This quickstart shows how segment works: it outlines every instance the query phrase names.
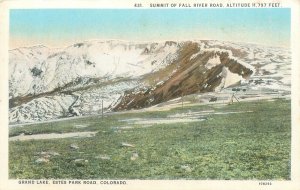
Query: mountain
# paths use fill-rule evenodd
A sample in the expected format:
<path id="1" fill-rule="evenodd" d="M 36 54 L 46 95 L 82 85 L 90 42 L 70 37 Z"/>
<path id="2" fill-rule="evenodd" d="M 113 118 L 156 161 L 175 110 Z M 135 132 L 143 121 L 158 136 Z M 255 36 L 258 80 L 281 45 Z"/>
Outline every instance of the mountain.
<path id="1" fill-rule="evenodd" d="M 59 49 L 51 49 L 44 46 L 25 47 L 9 50 L 9 123 L 19 123 L 40 121 L 72 116 L 97 114 L 101 112 L 102 104 L 105 111 L 114 111 L 136 109 L 148 107 L 176 98 L 194 93 L 219 92 L 235 86 L 245 85 L 249 88 L 256 89 L 282 90 L 290 92 L 290 72 L 291 58 L 289 49 L 269 47 L 252 44 L 202 40 L 198 41 L 183 41 L 179 42 L 169 41 L 154 43 L 131 42 L 116 40 L 108 40 L 104 41 L 97 40 L 78 43 L 68 47 Z"/>

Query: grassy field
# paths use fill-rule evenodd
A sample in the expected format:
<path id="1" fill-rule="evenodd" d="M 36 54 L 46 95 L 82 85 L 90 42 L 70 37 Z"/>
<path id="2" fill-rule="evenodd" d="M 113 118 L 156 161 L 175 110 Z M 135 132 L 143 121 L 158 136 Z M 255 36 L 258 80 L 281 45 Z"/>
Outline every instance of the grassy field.
<path id="1" fill-rule="evenodd" d="M 51 140 L 10 141 L 9 146 L 9 177 L 13 179 L 103 179 L 222 179 L 226 180 L 233 179 L 258 179 L 263 180 L 268 179 L 285 180 L 290 179 L 291 124 L 290 101 L 286 100 L 246 102 L 223 106 L 212 105 L 194 106 L 173 109 L 169 111 L 155 112 L 126 113 L 107 116 L 103 118 L 97 116 L 92 117 L 12 128 L 10 130 L 10 138 L 22 133 L 29 134 L 58 133 L 86 131 L 98 131 L 94 137 L 84 138 L 68 138 Z M 149 127 L 143 127 L 143 125 L 131 125 L 123 119 L 138 118 L 163 118 L 176 113 L 185 113 L 189 111 L 202 111 L 205 110 L 213 110 L 217 112 L 254 111 L 249 113 L 219 114 L 207 115 L 206 120 L 192 123 L 156 124 Z M 46 158 L 47 162 L 36 162 L 41 158 Z M 131 144 L 135 147 L 122 146 L 122 143 Z M 78 149 L 70 148 L 72 144 L 78 145 Z M 75 125 L 86 125 L 86 128 L 79 128 Z M 133 126 L 134 128 L 121 128 L 125 126 Z"/>

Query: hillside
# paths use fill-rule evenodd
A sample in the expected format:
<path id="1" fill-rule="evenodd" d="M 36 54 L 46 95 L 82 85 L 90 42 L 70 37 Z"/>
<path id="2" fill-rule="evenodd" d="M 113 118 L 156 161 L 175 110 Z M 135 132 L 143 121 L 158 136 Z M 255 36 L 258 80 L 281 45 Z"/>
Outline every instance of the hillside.
<path id="1" fill-rule="evenodd" d="M 290 94 L 290 74 L 291 58 L 289 49 L 268 47 L 258 45 L 215 41 L 190 41 L 176 42 L 170 41 L 155 43 L 130 42 L 117 40 L 96 41 L 78 43 L 62 49 L 51 49 L 44 46 L 27 47 L 10 50 L 9 55 L 9 87 L 10 123 L 19 123 L 41 121 L 73 116 L 100 114 L 103 100 L 103 107 L 106 112 L 124 110 L 146 108 L 179 97 L 197 93 L 229 91 L 232 87 L 241 86 L 249 91 L 269 92 Z"/>

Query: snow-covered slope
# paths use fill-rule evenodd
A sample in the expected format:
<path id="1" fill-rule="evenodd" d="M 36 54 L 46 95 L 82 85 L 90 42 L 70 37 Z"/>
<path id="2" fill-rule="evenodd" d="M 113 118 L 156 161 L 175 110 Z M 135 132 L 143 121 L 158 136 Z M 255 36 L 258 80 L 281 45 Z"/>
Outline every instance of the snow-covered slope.
<path id="1" fill-rule="evenodd" d="M 75 44 L 57 52 L 51 52 L 45 47 L 21 48 L 10 51 L 10 93 L 12 97 L 22 96 L 28 94 L 37 94 L 50 91 L 63 86 L 71 82 L 77 78 L 96 78 L 103 77 L 112 79 L 118 77 L 136 77 L 159 69 L 164 67 L 176 58 L 176 52 L 178 48 L 177 44 L 160 43 L 142 44 L 118 41 L 93 41 Z"/>
<path id="2" fill-rule="evenodd" d="M 9 50 L 9 75 L 10 123 L 31 122 L 79 115 L 100 114 L 102 99 L 105 110 L 109 110 L 119 107 L 122 102 L 124 108 L 128 109 L 124 103 L 134 104 L 134 100 L 127 100 L 129 93 L 132 97 L 141 95 L 141 93 L 158 91 L 158 88 L 168 88 L 187 79 L 181 76 L 191 77 L 186 83 L 192 90 L 196 86 L 201 86 L 200 92 L 225 90 L 235 84 L 246 84 L 249 88 L 258 89 L 278 89 L 290 91 L 290 69 L 291 61 L 289 49 L 266 47 L 258 45 L 216 41 L 192 41 L 176 42 L 170 41 L 155 43 L 130 42 L 117 40 L 109 40 L 104 41 L 94 40 L 75 44 L 65 48 L 57 49 L 51 49 L 44 46 L 38 46 Z M 172 92 L 172 96 L 166 96 L 173 99 L 177 93 Z M 194 93 L 194 90 L 187 91 L 187 93 Z M 160 102 L 166 100 L 161 98 Z"/>
<path id="3" fill-rule="evenodd" d="M 251 66 L 255 71 L 252 75 L 248 85 L 253 89 L 264 89 L 281 90 L 290 91 L 291 83 L 291 54 L 290 49 L 278 47 L 271 47 L 262 45 L 242 43 L 225 42 L 217 41 L 207 41 L 206 44 L 207 47 L 225 49 L 231 51 L 231 55 L 239 60 L 240 63 L 245 63 Z"/>

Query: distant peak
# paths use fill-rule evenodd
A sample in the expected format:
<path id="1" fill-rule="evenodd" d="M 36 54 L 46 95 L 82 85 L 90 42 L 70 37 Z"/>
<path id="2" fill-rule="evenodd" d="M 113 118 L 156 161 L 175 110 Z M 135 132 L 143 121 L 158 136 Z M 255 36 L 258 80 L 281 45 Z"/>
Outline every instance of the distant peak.
<path id="1" fill-rule="evenodd" d="M 9 50 L 11 51 L 15 50 L 30 49 L 40 49 L 44 48 L 49 49 L 47 46 L 40 44 L 40 45 L 26 46 L 16 48 Z"/>

